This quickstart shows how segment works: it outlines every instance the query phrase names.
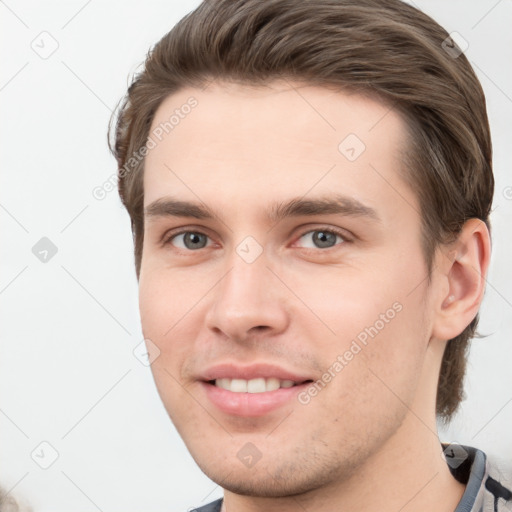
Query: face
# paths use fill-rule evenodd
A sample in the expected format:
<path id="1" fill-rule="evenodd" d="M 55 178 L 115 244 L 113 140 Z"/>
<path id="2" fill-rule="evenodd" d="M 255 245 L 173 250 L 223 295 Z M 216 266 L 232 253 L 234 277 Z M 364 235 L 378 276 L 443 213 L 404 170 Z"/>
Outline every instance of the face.
<path id="1" fill-rule="evenodd" d="M 194 96 L 196 103 L 146 156 L 144 183 L 145 229 L 140 278 L 140 310 L 144 336 L 161 351 L 151 367 L 162 401 L 194 459 L 209 477 L 235 493 L 259 496 L 284 496 L 319 488 L 344 479 L 368 462 L 405 425 L 410 409 L 418 400 L 418 385 L 430 336 L 425 262 L 421 251 L 419 201 L 398 174 L 407 129 L 399 116 L 375 100 L 318 87 L 276 82 L 260 88 L 214 83 L 204 90 L 185 89 L 167 98 L 157 111 L 152 127 L 154 132 Z"/>

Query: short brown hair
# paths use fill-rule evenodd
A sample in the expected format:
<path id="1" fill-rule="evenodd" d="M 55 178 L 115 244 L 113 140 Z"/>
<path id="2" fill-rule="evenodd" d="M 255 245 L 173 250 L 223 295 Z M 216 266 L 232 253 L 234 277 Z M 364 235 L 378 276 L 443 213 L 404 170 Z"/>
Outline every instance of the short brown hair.
<path id="1" fill-rule="evenodd" d="M 373 96 L 389 105 L 403 116 L 409 128 L 410 138 L 401 173 L 419 197 L 422 220 L 422 245 L 430 279 L 435 249 L 455 238 L 468 218 L 479 218 L 488 226 L 494 188 L 490 135 L 484 95 L 480 84 L 467 59 L 443 28 L 427 15 L 400 0 L 205 0 L 198 8 L 186 16 L 156 44 L 147 57 L 143 71 L 136 76 L 118 110 L 112 149 L 118 163 L 118 183 L 121 200 L 129 212 L 134 239 L 136 273 L 139 278 L 144 235 L 143 190 L 144 158 L 133 159 L 146 144 L 155 112 L 166 97 L 185 87 L 204 87 L 213 79 L 257 86 L 282 78 L 314 85 L 334 87 Z M 436 406 L 437 414 L 446 421 L 452 417 L 463 397 L 463 383 L 470 338 L 475 336 L 478 314 L 460 335 L 448 341 L 441 365 Z"/>

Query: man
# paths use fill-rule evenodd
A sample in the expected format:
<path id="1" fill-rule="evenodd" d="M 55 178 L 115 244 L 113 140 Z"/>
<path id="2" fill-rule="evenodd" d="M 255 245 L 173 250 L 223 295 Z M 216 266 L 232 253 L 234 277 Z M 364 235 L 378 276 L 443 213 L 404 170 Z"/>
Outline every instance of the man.
<path id="1" fill-rule="evenodd" d="M 132 221 L 142 326 L 149 352 L 159 353 L 151 368 L 164 406 L 199 467 L 224 489 L 224 498 L 199 509 L 209 511 L 470 511 L 511 509 L 512 494 L 488 463 L 484 453 L 472 447 L 440 444 L 435 417 L 449 421 L 461 399 L 468 342 L 475 331 L 490 257 L 489 215 L 494 188 L 489 128 L 482 89 L 465 56 L 446 31 L 422 12 L 397 0 L 325 0 L 307 3 L 288 0 L 208 0 L 183 19 L 154 47 L 119 111 L 113 149 L 119 165 L 119 192 Z"/>

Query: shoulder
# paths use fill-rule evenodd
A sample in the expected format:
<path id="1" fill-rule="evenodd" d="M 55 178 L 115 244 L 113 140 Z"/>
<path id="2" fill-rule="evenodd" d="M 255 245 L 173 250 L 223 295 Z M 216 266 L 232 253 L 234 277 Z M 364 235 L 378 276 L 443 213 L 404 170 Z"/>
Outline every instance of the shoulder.
<path id="1" fill-rule="evenodd" d="M 217 500 L 206 505 L 199 507 L 201 508 L 192 509 L 191 512 L 220 512 L 222 504 L 222 498 Z"/>
<path id="2" fill-rule="evenodd" d="M 466 485 L 466 489 L 455 512 L 479 512 L 484 511 L 503 512 L 512 510 L 512 490 L 510 468 L 505 469 L 496 461 L 490 461 L 484 452 L 473 447 L 458 445 L 447 445 L 443 444 L 446 460 L 454 477 Z"/>

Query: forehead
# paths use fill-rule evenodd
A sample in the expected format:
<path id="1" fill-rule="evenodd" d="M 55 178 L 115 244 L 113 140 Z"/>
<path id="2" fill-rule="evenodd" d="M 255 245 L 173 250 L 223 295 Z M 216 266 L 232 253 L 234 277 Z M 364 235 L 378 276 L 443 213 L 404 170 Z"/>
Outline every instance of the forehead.
<path id="1" fill-rule="evenodd" d="M 400 115 L 384 104 L 374 99 L 329 88 L 294 83 L 286 81 L 257 87 L 228 83 L 213 82 L 204 90 L 193 88 L 183 89 L 168 97 L 157 110 L 149 133 L 156 145 L 146 157 L 144 182 L 145 206 L 168 193 L 189 200 L 214 201 L 219 208 L 236 203 L 241 209 L 264 208 L 263 200 L 276 201 L 331 192 L 340 193 L 375 207 L 406 208 L 416 210 L 416 198 L 400 178 L 401 154 L 407 140 L 407 129 Z"/>

